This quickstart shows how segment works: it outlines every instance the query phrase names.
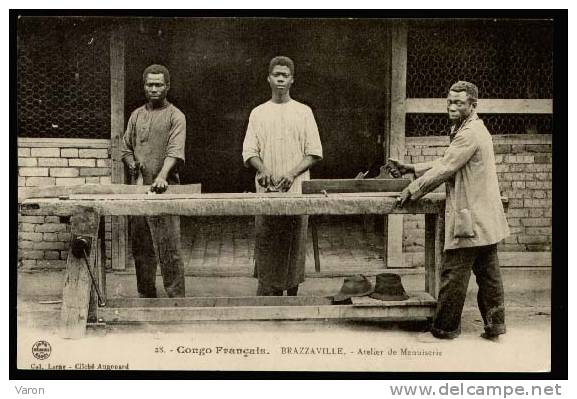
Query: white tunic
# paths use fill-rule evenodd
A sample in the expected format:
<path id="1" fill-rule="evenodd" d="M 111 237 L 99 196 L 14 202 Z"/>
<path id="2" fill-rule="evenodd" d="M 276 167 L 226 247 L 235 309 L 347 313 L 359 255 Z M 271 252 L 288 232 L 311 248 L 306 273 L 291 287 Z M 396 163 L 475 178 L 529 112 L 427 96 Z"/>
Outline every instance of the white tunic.
<path id="1" fill-rule="evenodd" d="M 250 115 L 246 135 L 244 141 L 242 154 L 245 165 L 250 158 L 255 156 L 260 157 L 264 164 L 271 172 L 275 181 L 279 180 L 280 176 L 289 171 L 300 163 L 306 155 L 314 155 L 322 158 L 322 148 L 318 128 L 311 109 L 306 105 L 292 99 L 287 102 L 280 104 L 269 101 L 260 105 L 253 109 Z M 301 193 L 301 182 L 310 179 L 309 170 L 296 177 L 288 192 Z M 265 188 L 260 186 L 255 177 L 256 192 L 266 192 Z"/>

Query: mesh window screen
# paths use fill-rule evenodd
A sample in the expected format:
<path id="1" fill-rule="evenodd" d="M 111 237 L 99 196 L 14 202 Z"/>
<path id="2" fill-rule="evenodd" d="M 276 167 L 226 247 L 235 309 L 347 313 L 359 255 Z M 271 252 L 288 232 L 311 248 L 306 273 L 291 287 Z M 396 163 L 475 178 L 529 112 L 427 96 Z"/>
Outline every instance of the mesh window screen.
<path id="1" fill-rule="evenodd" d="M 110 83 L 109 38 L 108 29 L 101 21 L 94 19 L 43 17 L 22 17 L 18 24 L 18 75 L 17 79 L 18 133 L 19 137 L 90 138 L 110 138 Z"/>
<path id="2" fill-rule="evenodd" d="M 458 80 L 471 81 L 479 87 L 479 97 L 489 99 L 519 98 L 524 99 L 553 98 L 553 25 L 547 21 L 512 21 L 508 20 L 454 21 L 412 22 L 409 28 L 407 43 L 407 98 L 444 98 L 451 84 Z M 552 134 L 553 125 L 552 115 L 518 114 L 481 114 L 482 118 L 492 134 Z M 435 136 L 447 134 L 450 126 L 445 114 L 406 114 L 406 136 Z"/>
<path id="3" fill-rule="evenodd" d="M 407 42 L 407 98 L 444 98 L 451 84 L 458 80 L 471 81 L 479 87 L 480 98 L 517 98 L 526 99 L 553 98 L 553 32 L 552 23 L 548 21 L 493 21 L 458 21 L 414 22 L 409 26 Z"/>

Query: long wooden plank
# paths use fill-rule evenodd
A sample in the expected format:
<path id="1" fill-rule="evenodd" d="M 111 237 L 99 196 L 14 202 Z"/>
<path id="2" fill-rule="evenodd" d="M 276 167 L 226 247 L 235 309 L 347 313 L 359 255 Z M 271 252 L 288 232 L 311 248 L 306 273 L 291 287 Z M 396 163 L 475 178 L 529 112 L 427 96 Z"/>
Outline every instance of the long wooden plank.
<path id="1" fill-rule="evenodd" d="M 510 144 L 515 144 L 530 145 L 535 144 L 552 145 L 552 134 L 530 134 L 526 133 L 524 134 L 501 134 L 493 136 L 493 145 Z M 411 145 L 417 145 L 425 147 L 431 146 L 438 147 L 446 147 L 450 144 L 448 135 L 442 136 L 426 136 L 408 137 L 407 140 Z"/>
<path id="2" fill-rule="evenodd" d="M 411 183 L 409 179 L 315 179 L 302 182 L 302 190 L 303 194 L 318 194 L 324 191 L 328 193 L 351 193 L 374 192 L 400 192 Z"/>
<path id="3" fill-rule="evenodd" d="M 364 195 L 360 194 L 343 194 L 286 196 L 273 198 L 256 197 L 247 194 L 243 197 L 233 198 L 206 198 L 199 194 L 197 198 L 181 199 L 154 199 L 80 200 L 37 199 L 27 200 L 20 207 L 22 214 L 29 215 L 40 214 L 45 211 L 58 216 L 73 215 L 84 207 L 92 207 L 103 215 L 149 215 L 218 216 L 283 215 L 313 215 L 317 214 L 336 215 L 369 214 L 444 213 L 444 194 L 432 193 L 400 209 L 396 204 L 396 197 L 385 194 L 373 193 Z"/>
<path id="4" fill-rule="evenodd" d="M 105 323 L 137 322 L 154 323 L 178 323 L 194 321 L 217 321 L 250 320 L 323 320 L 329 319 L 348 320 L 358 319 L 399 320 L 409 320 L 417 318 L 428 318 L 434 316 L 434 301 L 429 304 L 415 303 L 402 306 L 363 306 L 341 305 L 299 306 L 250 306 L 228 307 L 177 307 L 103 308 L 101 314 Z"/>
<path id="5" fill-rule="evenodd" d="M 479 99 L 477 109 L 480 114 L 486 113 L 491 114 L 553 114 L 553 99 Z M 446 98 L 410 98 L 406 100 L 406 113 L 447 113 Z"/>
<path id="6" fill-rule="evenodd" d="M 250 265 L 250 255 L 247 254 L 242 265 L 235 264 L 229 269 L 220 268 L 216 269 L 205 264 L 196 266 L 186 271 L 186 277 L 231 277 L 252 278 L 253 274 L 252 270 L 247 269 L 246 265 Z M 336 270 L 328 270 L 319 272 L 311 271 L 306 271 L 305 275 L 307 279 L 320 278 L 327 278 L 346 277 L 360 273 L 358 260 L 343 261 L 338 261 L 338 270 L 335 264 L 327 264 Z M 362 270 L 362 274 L 368 277 L 373 277 L 384 272 L 378 268 L 377 260 L 374 260 L 367 264 L 367 268 Z M 392 269 L 387 271 L 403 275 L 413 275 L 424 274 L 424 268 L 415 267 L 413 268 L 406 268 Z M 115 273 L 115 277 L 124 276 L 128 276 L 133 277 L 134 271 L 121 271 Z M 160 271 L 157 271 L 157 275 L 160 276 Z"/>
<path id="7" fill-rule="evenodd" d="M 141 201 L 152 202 L 156 201 L 189 200 L 193 201 L 202 200 L 213 200 L 236 201 L 240 200 L 253 199 L 265 201 L 274 200 L 281 200 L 285 199 L 289 201 L 293 199 L 312 198 L 322 198 L 322 197 L 334 199 L 343 198 L 368 198 L 372 197 L 387 198 L 397 198 L 400 193 L 337 193 L 327 194 L 326 196 L 313 194 L 306 195 L 294 193 L 289 194 L 271 193 L 206 193 L 204 194 L 73 194 L 66 197 L 54 198 L 60 200 L 64 203 L 72 201 L 114 202 L 115 201 Z"/>
<path id="8" fill-rule="evenodd" d="M 18 192 L 18 197 L 19 203 L 30 198 L 56 198 L 74 195 L 119 195 L 146 194 L 149 190 L 151 186 L 142 186 L 122 184 L 111 184 L 107 185 L 91 184 L 86 185 L 64 186 L 24 187 Z M 188 185 L 172 185 L 168 187 L 166 194 L 196 194 L 201 193 L 201 184 L 190 184 Z"/>
<path id="9" fill-rule="evenodd" d="M 391 321 L 410 320 L 421 318 L 431 318 L 434 314 L 434 306 L 415 305 L 402 307 L 368 307 L 346 306 L 310 306 L 298 307 L 294 306 L 276 307 L 264 307 L 260 306 L 237 308 L 232 307 L 226 308 L 112 308 L 101 310 L 102 318 L 105 323 L 132 323 L 136 322 L 143 323 L 179 323 L 195 321 L 226 321 L 259 320 L 325 320 L 329 319 L 348 320 L 360 319 L 365 320 L 387 320 Z"/>
<path id="10" fill-rule="evenodd" d="M 76 339 L 84 336 L 88 315 L 88 311 L 91 294 L 91 280 L 85 262 L 85 258 L 76 258 L 70 249 L 68 254 L 62 300 L 61 321 L 60 333 L 61 337 Z M 90 236 L 92 245 L 88 260 L 90 266 L 94 265 L 97 251 L 98 230 L 100 217 L 97 212 L 86 208 L 78 212 L 71 217 L 71 229 L 72 237 L 79 235 Z"/>
<path id="11" fill-rule="evenodd" d="M 328 297 L 302 296 L 286 297 L 273 297 L 250 296 L 246 297 L 198 297 L 176 298 L 112 298 L 107 302 L 107 307 L 112 308 L 133 308 L 156 307 L 166 308 L 175 307 L 240 307 L 263 306 L 315 306 L 332 305 L 332 299 Z M 379 307 L 400 306 L 413 306 L 417 304 L 426 305 L 434 304 L 435 300 L 430 294 L 422 291 L 408 292 L 410 299 L 403 301 L 382 301 L 368 297 L 358 297 L 352 298 L 352 306 L 375 306 Z"/>
<path id="12" fill-rule="evenodd" d="M 292 199 L 307 198 L 300 195 L 302 194 L 272 194 L 268 195 L 249 193 L 245 196 L 244 194 L 221 194 L 215 193 L 201 194 L 150 194 L 74 194 L 58 198 L 47 198 L 60 200 L 64 204 L 76 201 L 84 201 L 92 203 L 112 202 L 121 201 L 142 201 L 147 202 L 183 200 L 198 201 L 219 200 L 236 202 L 249 199 L 264 201 L 276 201 L 285 199 L 290 202 Z M 384 198 L 398 198 L 399 192 L 392 193 L 389 192 L 375 195 L 375 193 L 335 193 L 324 196 L 333 200 L 341 198 L 351 199 L 356 197 L 363 198 L 379 197 Z M 36 202 L 34 198 L 27 203 Z M 38 203 L 46 199 L 38 199 Z M 310 194 L 307 197 L 313 198 Z"/>
<path id="13" fill-rule="evenodd" d="M 220 307 L 243 306 L 299 306 L 332 305 L 331 299 L 327 297 L 301 296 L 285 297 L 273 297 L 251 296 L 249 297 L 198 297 L 176 298 L 113 298 L 108 302 L 107 306 L 112 308 L 139 307 Z"/>
<path id="14" fill-rule="evenodd" d="M 324 198 L 338 199 L 339 198 L 368 198 L 372 197 L 385 198 L 396 198 L 400 194 L 397 192 L 386 192 L 382 193 L 374 192 L 364 192 L 360 193 L 333 193 L 325 195 L 317 194 L 309 194 L 305 195 L 298 193 L 206 193 L 202 194 L 196 193 L 190 194 L 186 193 L 180 194 L 172 194 L 168 193 L 160 194 L 92 194 L 75 194 L 61 198 L 51 198 L 49 199 L 60 200 L 64 203 L 69 200 L 73 201 L 77 200 L 90 201 L 113 201 L 136 200 L 142 200 L 150 202 L 155 201 L 178 200 L 239 200 L 254 199 L 266 201 L 271 200 L 283 199 Z"/>
<path id="15" fill-rule="evenodd" d="M 47 148 L 45 147 L 72 148 L 110 148 L 110 141 L 107 139 L 97 139 L 75 138 L 44 138 L 36 137 L 32 138 L 28 137 L 18 137 L 17 141 L 18 143 L 18 147 L 32 147 L 36 148 L 40 147 Z"/>

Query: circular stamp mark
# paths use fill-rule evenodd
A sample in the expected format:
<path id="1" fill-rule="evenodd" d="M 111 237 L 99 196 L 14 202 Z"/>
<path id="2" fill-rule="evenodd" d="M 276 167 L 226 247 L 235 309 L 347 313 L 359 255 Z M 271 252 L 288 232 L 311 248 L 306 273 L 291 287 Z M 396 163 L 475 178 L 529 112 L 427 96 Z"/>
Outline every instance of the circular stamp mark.
<path id="1" fill-rule="evenodd" d="M 51 352 L 51 345 L 46 341 L 41 340 L 34 343 L 32 347 L 32 353 L 34 357 L 40 360 L 44 360 L 48 358 L 50 356 Z"/>

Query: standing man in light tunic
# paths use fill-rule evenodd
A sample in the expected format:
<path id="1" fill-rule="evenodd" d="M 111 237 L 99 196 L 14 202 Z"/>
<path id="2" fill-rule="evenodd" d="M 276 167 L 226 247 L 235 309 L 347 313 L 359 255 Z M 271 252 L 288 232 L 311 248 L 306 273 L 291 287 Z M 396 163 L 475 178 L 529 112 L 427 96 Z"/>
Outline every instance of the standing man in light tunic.
<path id="1" fill-rule="evenodd" d="M 245 166 L 250 166 L 257 170 L 255 181 L 257 193 L 277 192 L 301 193 L 301 182 L 310 179 L 309 169 L 322 159 L 322 148 L 318 130 L 312 110 L 306 105 L 292 99 L 290 95 L 290 88 L 294 81 L 294 63 L 289 57 L 277 56 L 270 61 L 268 80 L 272 94 L 270 100 L 254 108 L 250 115 L 242 153 Z M 257 296 L 282 296 L 285 290 L 289 296 L 297 296 L 298 286 L 305 278 L 306 241 L 308 216 L 256 216 L 255 221 L 256 242 L 255 247 L 255 275 L 258 279 Z"/>

